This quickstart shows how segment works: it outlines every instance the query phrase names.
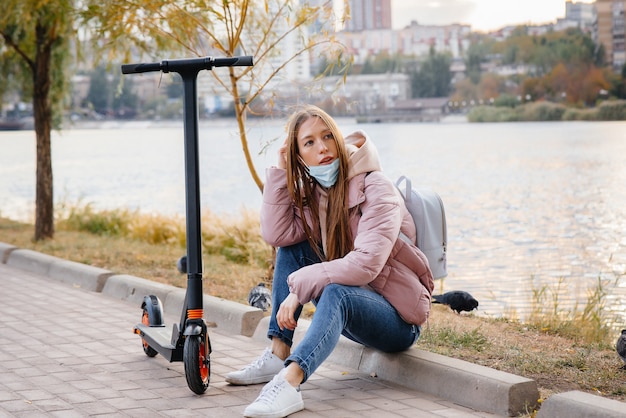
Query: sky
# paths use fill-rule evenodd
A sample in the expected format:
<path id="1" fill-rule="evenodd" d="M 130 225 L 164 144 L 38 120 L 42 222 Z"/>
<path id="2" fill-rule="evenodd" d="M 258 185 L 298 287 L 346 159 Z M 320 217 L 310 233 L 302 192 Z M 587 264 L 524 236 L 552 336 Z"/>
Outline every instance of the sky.
<path id="1" fill-rule="evenodd" d="M 392 0 L 392 25 L 394 29 L 401 29 L 414 20 L 423 25 L 444 25 L 454 23 L 470 24 L 473 31 L 486 31 L 495 30 L 508 25 L 554 23 L 556 19 L 565 17 L 565 0 L 425 0 Z M 593 0 L 575 1 L 574 2 L 589 3 Z"/>

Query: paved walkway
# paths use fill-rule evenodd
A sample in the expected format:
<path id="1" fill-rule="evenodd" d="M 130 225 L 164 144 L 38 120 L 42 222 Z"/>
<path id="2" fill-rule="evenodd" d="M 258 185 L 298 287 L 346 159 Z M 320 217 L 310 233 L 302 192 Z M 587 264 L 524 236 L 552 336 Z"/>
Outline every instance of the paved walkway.
<path id="1" fill-rule="evenodd" d="M 248 363 L 262 351 L 265 343 L 251 338 L 211 331 L 210 335 L 212 346 L 210 387 L 204 395 L 196 395 L 187 388 L 182 362 L 169 363 L 159 355 L 150 359 L 143 353 L 139 337 L 132 333 L 133 326 L 140 320 L 141 308 L 100 293 L 92 292 L 0 263 L 0 417 L 68 417 L 101 416 L 122 417 L 186 416 L 241 417 L 244 409 L 257 395 L 262 386 L 238 387 L 225 384 L 224 374 Z M 496 417 L 489 413 L 473 411 L 440 398 L 393 384 L 354 370 L 326 363 L 302 387 L 305 409 L 292 417 L 320 417 Z M 167 325 L 171 325 L 177 318 L 168 318 Z"/>

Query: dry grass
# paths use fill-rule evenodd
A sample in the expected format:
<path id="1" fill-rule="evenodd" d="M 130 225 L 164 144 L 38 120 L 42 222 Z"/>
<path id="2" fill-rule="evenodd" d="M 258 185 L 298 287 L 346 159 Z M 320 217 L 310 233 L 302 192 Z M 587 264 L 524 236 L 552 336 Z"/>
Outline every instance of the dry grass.
<path id="1" fill-rule="evenodd" d="M 626 370 L 621 368 L 622 364 L 613 347 L 607 344 L 585 344 L 573 339 L 547 333 L 520 323 L 498 319 L 489 319 L 471 315 L 458 315 L 443 305 L 433 305 L 430 321 L 423 328 L 423 334 L 416 346 L 423 349 L 533 379 L 537 381 L 543 400 L 554 393 L 573 390 L 579 390 L 614 399 L 626 401 Z"/>
<path id="2" fill-rule="evenodd" d="M 155 244 L 124 236 L 98 235 L 90 232 L 67 230 L 60 222 L 53 240 L 33 242 L 34 229 L 32 225 L 18 223 L 0 217 L 0 241 L 8 243 L 20 248 L 26 248 L 61 258 L 103 268 L 119 274 L 128 274 L 184 288 L 187 278 L 176 269 L 176 262 L 185 252 L 184 245 L 178 241 Z M 203 256 L 203 286 L 206 293 L 242 303 L 247 303 L 247 292 L 255 285 L 262 281 L 267 281 L 267 267 L 259 263 L 250 263 L 234 262 L 225 255 L 205 252 Z M 269 259 L 272 249 L 266 249 Z"/>
<path id="3" fill-rule="evenodd" d="M 419 348 L 537 380 L 543 400 L 554 393 L 572 390 L 579 390 L 626 402 L 626 374 L 612 344 L 618 336 L 601 332 L 593 334 L 602 341 L 592 341 L 572 333 L 558 334 L 560 323 L 555 323 L 555 318 L 548 318 L 549 327 L 536 318 L 536 326 L 499 319 L 490 319 L 467 314 L 459 315 L 442 305 L 433 305 L 431 318 L 423 328 L 422 336 L 417 344 Z M 176 261 L 184 252 L 184 228 L 179 221 L 123 212 L 89 214 L 90 209 L 81 208 L 58 222 L 54 241 L 32 242 L 34 229 L 32 225 L 14 222 L 0 217 L 0 241 L 59 257 L 180 287 L 186 286 L 186 277 L 176 271 Z M 268 261 L 271 257 L 271 248 L 263 244 L 258 234 L 258 216 L 245 212 L 238 219 L 220 220 L 208 214 L 210 226 L 203 216 L 203 235 L 204 289 L 205 293 L 246 304 L 248 290 L 261 281 L 268 281 Z M 592 308 L 603 305 L 601 293 L 593 303 Z M 569 328 L 582 326 L 569 320 Z M 590 322 L 588 316 L 581 318 Z"/>

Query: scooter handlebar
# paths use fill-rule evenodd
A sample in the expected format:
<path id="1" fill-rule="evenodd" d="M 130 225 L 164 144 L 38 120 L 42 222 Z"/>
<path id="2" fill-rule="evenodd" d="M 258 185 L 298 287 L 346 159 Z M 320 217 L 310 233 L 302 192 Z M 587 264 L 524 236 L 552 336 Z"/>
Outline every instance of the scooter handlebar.
<path id="1" fill-rule="evenodd" d="M 228 66 L 253 66 L 253 56 L 238 56 L 240 57 L 216 58 L 213 60 L 213 64 L 215 67 Z"/>
<path id="2" fill-rule="evenodd" d="M 149 63 L 127 64 L 123 64 L 121 67 L 122 74 L 141 73 L 145 72 L 149 72 L 160 71 L 162 64 L 157 62 L 158 63 Z"/>
<path id="3" fill-rule="evenodd" d="M 122 64 L 121 68 L 122 74 L 140 73 L 160 71 L 167 72 L 175 72 L 193 69 L 198 70 L 204 69 L 209 70 L 214 67 L 235 66 L 253 66 L 253 56 L 239 56 L 237 57 L 232 57 L 216 58 L 208 57 L 168 60 L 164 60 L 160 62 L 152 63 Z"/>

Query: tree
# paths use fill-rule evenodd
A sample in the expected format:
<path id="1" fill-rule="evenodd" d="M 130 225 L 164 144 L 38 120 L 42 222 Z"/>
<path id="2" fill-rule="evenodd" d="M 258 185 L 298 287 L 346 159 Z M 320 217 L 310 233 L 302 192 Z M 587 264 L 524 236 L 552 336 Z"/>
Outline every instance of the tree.
<path id="1" fill-rule="evenodd" d="M 521 93 L 524 97 L 528 96 L 532 97 L 532 100 L 540 100 L 544 99 L 546 94 L 545 87 L 545 83 L 543 82 L 543 78 L 535 77 L 529 77 L 522 80 Z"/>
<path id="2" fill-rule="evenodd" d="M 108 79 L 105 66 L 99 65 L 90 75 L 90 82 L 88 91 L 85 99 L 88 103 L 88 106 L 98 113 L 104 115 L 108 113 L 111 107 L 110 83 Z"/>
<path id="3" fill-rule="evenodd" d="M 500 95 L 500 92 L 506 91 L 506 83 L 503 77 L 490 73 L 488 73 L 483 75 L 480 82 L 478 86 L 480 94 L 480 98 L 487 102 L 491 102 L 491 99 L 494 99 Z"/>
<path id="4" fill-rule="evenodd" d="M 411 80 L 413 97 L 446 97 L 450 94 L 452 75 L 450 68 L 451 62 L 451 58 L 448 54 L 442 53 L 436 53 L 433 47 L 431 47 L 428 58 L 423 62 L 420 69 L 412 74 Z"/>
<path id="5" fill-rule="evenodd" d="M 0 4 L 0 36 L 3 43 L 0 43 L 0 60 L 2 68 L 0 75 L 0 86 L 9 81 L 20 85 L 23 92 L 29 93 L 32 97 L 36 143 L 36 186 L 35 241 L 54 237 L 53 186 L 51 150 L 51 130 L 53 126 L 59 126 L 61 114 L 60 107 L 66 84 L 66 66 L 69 55 L 69 47 L 73 34 L 73 2 L 69 0 L 3 0 Z"/>
<path id="6" fill-rule="evenodd" d="M 614 74 L 607 70 L 607 77 L 611 83 L 611 89 L 610 91 L 612 95 L 619 99 L 626 99 L 626 62 L 622 67 L 620 74 Z"/>
<path id="7" fill-rule="evenodd" d="M 551 72 L 544 77 L 544 82 L 547 91 L 551 96 L 552 99 L 558 101 L 562 100 L 568 96 L 569 82 L 569 77 L 568 70 L 565 64 L 561 63 L 553 68 Z"/>
<path id="8" fill-rule="evenodd" d="M 389 52 L 384 51 L 374 56 L 368 56 L 363 66 L 361 73 L 364 74 L 379 74 L 401 72 L 403 69 L 403 57 L 398 54 L 389 55 Z"/>
<path id="9" fill-rule="evenodd" d="M 473 84 L 477 85 L 480 81 L 481 76 L 482 72 L 481 65 L 484 59 L 483 52 L 478 44 L 471 44 L 468 49 L 467 56 L 465 61 L 466 69 L 466 76 L 471 80 Z"/>
<path id="10" fill-rule="evenodd" d="M 334 25 L 336 21 L 332 1 L 326 1 L 317 7 L 295 0 L 223 0 L 217 1 L 195 0 L 110 0 L 105 3 L 93 0 L 89 0 L 89 5 L 82 15 L 86 26 L 93 29 L 94 39 L 97 46 L 119 53 L 124 53 L 126 60 L 130 59 L 130 52 L 138 48 L 150 57 L 163 59 L 164 54 L 184 53 L 198 56 L 215 55 L 228 56 L 253 55 L 255 63 L 254 67 L 233 67 L 220 71 L 211 71 L 214 81 L 232 96 L 242 149 L 247 166 L 258 188 L 262 191 L 263 184 L 254 165 L 248 144 L 245 122 L 252 103 L 261 98 L 272 107 L 280 93 L 280 79 L 294 61 L 307 63 L 310 55 L 325 56 L 331 64 L 325 70 L 330 71 L 335 63 L 341 62 L 342 46 L 334 39 Z"/>
<path id="11" fill-rule="evenodd" d="M 120 76 L 119 72 L 113 80 L 112 91 L 115 85 L 121 87 L 113 95 L 112 109 L 113 109 L 115 117 L 120 118 L 132 118 L 136 115 L 139 99 L 132 86 L 130 83 L 120 83 Z"/>

